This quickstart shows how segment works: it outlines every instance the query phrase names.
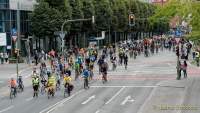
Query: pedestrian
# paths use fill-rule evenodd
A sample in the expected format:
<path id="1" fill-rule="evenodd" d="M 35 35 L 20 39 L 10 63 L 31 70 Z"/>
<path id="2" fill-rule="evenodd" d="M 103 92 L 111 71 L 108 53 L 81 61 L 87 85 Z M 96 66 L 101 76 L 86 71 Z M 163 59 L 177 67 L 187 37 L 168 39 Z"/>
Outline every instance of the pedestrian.
<path id="1" fill-rule="evenodd" d="M 2 51 L 0 54 L 0 59 L 2 65 L 4 61 L 3 55 Z"/>
<path id="2" fill-rule="evenodd" d="M 124 60 L 125 69 L 127 69 L 128 61 L 128 55 L 126 54 L 125 53 Z"/>
<path id="3" fill-rule="evenodd" d="M 187 78 L 187 62 L 185 60 L 184 63 L 181 65 L 183 65 L 182 68 L 184 74 L 184 78 Z"/>
<path id="4" fill-rule="evenodd" d="M 177 80 L 180 80 L 181 76 L 181 64 L 179 60 L 177 62 L 177 68 L 176 66 L 177 70 Z"/>
<path id="5" fill-rule="evenodd" d="M 195 49 L 192 53 L 192 57 L 194 61 L 195 60 L 195 56 L 196 54 Z"/>
<path id="6" fill-rule="evenodd" d="M 4 54 L 5 62 L 8 63 L 8 57 L 9 57 L 6 51 Z"/>
<path id="7" fill-rule="evenodd" d="M 196 63 L 199 68 L 199 58 L 200 56 L 198 51 L 196 51 L 195 58 L 196 56 L 195 60 L 196 58 Z"/>

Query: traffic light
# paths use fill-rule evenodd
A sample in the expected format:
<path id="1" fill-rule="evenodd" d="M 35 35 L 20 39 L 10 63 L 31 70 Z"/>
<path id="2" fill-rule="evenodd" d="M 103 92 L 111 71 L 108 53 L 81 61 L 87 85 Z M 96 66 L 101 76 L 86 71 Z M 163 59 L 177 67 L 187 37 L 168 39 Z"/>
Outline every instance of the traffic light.
<path id="1" fill-rule="evenodd" d="M 129 14 L 129 26 L 134 26 L 135 24 L 135 15 L 133 14 Z"/>

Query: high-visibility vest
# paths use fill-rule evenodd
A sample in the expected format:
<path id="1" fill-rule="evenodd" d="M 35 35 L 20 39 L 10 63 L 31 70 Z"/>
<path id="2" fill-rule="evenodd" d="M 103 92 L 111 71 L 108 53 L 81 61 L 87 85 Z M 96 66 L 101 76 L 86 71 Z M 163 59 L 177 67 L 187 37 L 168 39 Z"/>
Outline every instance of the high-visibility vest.
<path id="1" fill-rule="evenodd" d="M 39 78 L 33 78 L 32 83 L 33 81 L 33 85 L 38 85 L 39 83 Z"/>

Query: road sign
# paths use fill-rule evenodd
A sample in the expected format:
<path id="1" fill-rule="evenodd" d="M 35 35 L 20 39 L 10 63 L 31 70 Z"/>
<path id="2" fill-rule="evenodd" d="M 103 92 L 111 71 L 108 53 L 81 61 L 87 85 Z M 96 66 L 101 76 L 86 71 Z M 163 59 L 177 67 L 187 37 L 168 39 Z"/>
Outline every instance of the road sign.
<path id="1" fill-rule="evenodd" d="M 0 46 L 6 46 L 7 45 L 6 34 L 7 33 L 0 33 Z"/>
<path id="2" fill-rule="evenodd" d="M 65 39 L 65 33 L 60 33 L 59 35 L 63 41 L 64 37 Z"/>
<path id="3" fill-rule="evenodd" d="M 14 40 L 14 43 L 17 39 L 17 31 L 14 27 L 11 32 L 13 42 Z"/>

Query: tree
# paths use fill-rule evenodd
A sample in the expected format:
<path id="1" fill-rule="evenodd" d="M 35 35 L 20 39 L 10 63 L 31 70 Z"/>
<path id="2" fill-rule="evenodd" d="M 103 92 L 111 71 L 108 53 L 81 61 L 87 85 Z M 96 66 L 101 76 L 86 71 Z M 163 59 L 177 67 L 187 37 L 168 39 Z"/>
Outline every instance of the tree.
<path id="1" fill-rule="evenodd" d="M 82 10 L 83 5 L 81 0 L 69 0 L 70 5 L 72 8 L 72 19 L 82 19 L 84 16 Z M 74 22 L 72 23 L 71 24 L 71 31 L 74 32 L 80 32 L 82 27 L 82 22 Z"/>
<path id="2" fill-rule="evenodd" d="M 41 2 L 37 5 L 36 5 L 34 10 L 31 15 L 31 20 L 32 30 L 35 36 L 43 38 L 41 37 L 43 37 L 47 36 L 52 37 L 53 33 L 59 29 L 61 15 L 59 11 L 55 9 L 51 9 L 48 4 L 49 3 L 43 2 Z"/>
<path id="3" fill-rule="evenodd" d="M 82 10 L 84 18 L 92 18 L 93 15 L 94 17 L 95 11 L 95 10 L 92 0 L 82 0 L 82 4 L 83 4 Z M 92 26 L 93 26 L 91 21 L 86 21 L 82 23 L 84 24 L 83 25 L 82 30 L 87 32 L 92 30 Z"/>
<path id="4" fill-rule="evenodd" d="M 96 22 L 95 21 L 96 25 L 96 30 L 101 31 L 109 29 L 109 27 L 111 23 L 112 17 L 111 19 L 112 15 L 112 12 L 113 14 L 111 7 L 110 8 L 110 4 L 109 0 L 94 0 L 94 3 L 93 1 L 95 8 L 95 12 L 96 20 L 95 18 Z"/>
<path id="5" fill-rule="evenodd" d="M 180 20 L 187 20 L 189 14 L 193 14 L 192 15 L 191 21 L 189 21 L 189 24 L 193 26 L 192 27 L 193 29 L 191 34 L 187 36 L 189 36 L 191 38 L 195 38 L 200 37 L 200 32 L 199 34 L 200 28 L 200 18 L 199 20 L 200 14 L 200 3 L 196 2 L 194 2 L 191 0 L 171 0 L 163 7 L 157 7 L 155 13 L 149 20 L 151 23 L 151 25 L 154 25 L 161 21 L 162 18 L 162 23 L 167 23 L 168 25 L 170 21 L 173 17 L 178 16 L 182 19 Z"/>

